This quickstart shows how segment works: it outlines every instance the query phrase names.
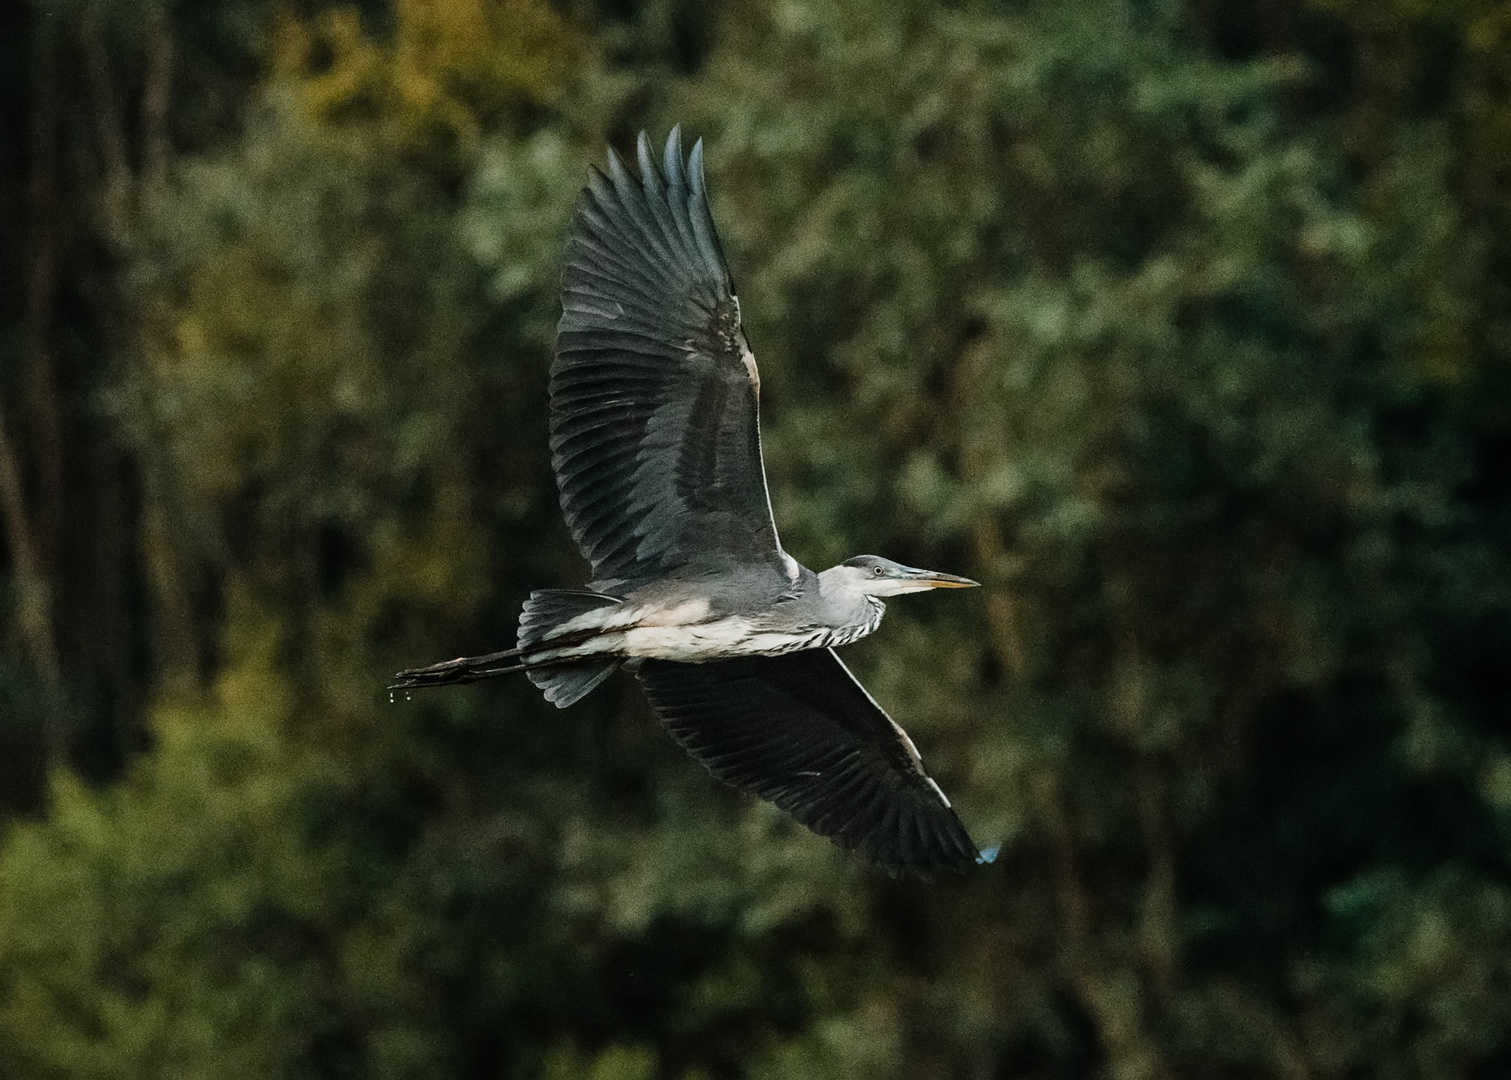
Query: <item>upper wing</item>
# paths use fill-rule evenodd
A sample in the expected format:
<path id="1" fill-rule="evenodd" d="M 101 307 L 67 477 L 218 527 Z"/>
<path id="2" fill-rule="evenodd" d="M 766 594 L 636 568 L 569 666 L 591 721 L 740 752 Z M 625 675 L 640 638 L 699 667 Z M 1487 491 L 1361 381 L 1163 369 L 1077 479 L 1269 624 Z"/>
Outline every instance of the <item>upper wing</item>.
<path id="1" fill-rule="evenodd" d="M 639 181 L 632 178 L 611 148 L 609 177 L 594 169 L 578 207 L 563 274 L 563 307 L 551 380 L 551 445 L 563 512 L 598 585 L 654 577 L 681 567 L 726 569 L 733 564 L 771 564 L 788 570 L 772 518 L 762 462 L 758 420 L 758 374 L 740 324 L 739 306 L 708 208 L 703 179 L 701 139 L 684 167 L 679 130 L 674 128 L 664 150 L 664 175 L 652 159 L 644 132 L 638 140 Z"/>
<path id="2" fill-rule="evenodd" d="M 771 801 L 806 826 L 892 872 L 927 875 L 941 868 L 962 870 L 982 859 L 945 796 L 924 771 L 911 741 L 862 688 L 832 650 L 821 648 L 772 657 L 754 656 L 702 664 L 644 661 L 638 672 L 651 704 L 674 737 L 717 777 Z"/>

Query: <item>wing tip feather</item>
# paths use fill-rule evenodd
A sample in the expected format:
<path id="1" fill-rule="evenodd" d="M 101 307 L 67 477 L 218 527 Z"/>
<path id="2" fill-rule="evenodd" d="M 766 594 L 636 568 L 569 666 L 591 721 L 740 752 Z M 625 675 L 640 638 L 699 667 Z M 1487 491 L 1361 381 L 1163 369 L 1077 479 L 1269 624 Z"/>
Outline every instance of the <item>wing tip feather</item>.
<path id="1" fill-rule="evenodd" d="M 695 142 L 689 156 L 687 168 L 689 175 L 690 186 L 694 195 L 706 201 L 706 188 L 705 184 L 703 140 L 700 136 Z"/>

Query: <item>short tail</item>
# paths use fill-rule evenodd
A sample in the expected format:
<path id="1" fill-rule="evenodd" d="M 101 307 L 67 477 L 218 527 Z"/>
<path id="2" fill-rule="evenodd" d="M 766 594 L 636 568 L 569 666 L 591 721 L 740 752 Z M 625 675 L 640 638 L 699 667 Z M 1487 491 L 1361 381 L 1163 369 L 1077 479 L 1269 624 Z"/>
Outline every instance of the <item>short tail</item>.
<path id="1" fill-rule="evenodd" d="M 561 625 L 589 611 L 622 602 L 617 598 L 587 591 L 566 590 L 538 590 L 525 602 L 519 621 L 518 647 L 480 656 L 463 657 L 420 668 L 399 672 L 390 690 L 422 688 L 466 683 L 522 671 L 543 691 L 546 698 L 560 708 L 573 704 L 602 683 L 621 663 L 617 657 L 584 658 L 541 655 L 545 650 L 568 649 L 597 634 L 595 627 L 553 634 Z"/>
<path id="2" fill-rule="evenodd" d="M 617 598 L 587 591 L 569 590 L 540 590 L 532 593 L 523 606 L 519 622 L 518 652 L 528 653 L 534 647 L 545 643 L 555 630 L 571 620 L 590 611 L 623 602 Z M 604 681 L 620 664 L 619 658 L 595 658 L 588 659 L 562 659 L 541 665 L 525 664 L 526 676 L 542 690 L 546 699 L 562 709 L 580 700 Z M 571 645 L 578 635 L 567 633 L 559 636 L 559 645 Z M 597 630 L 584 630 L 588 637 Z M 548 643 L 557 646 L 558 639 Z"/>

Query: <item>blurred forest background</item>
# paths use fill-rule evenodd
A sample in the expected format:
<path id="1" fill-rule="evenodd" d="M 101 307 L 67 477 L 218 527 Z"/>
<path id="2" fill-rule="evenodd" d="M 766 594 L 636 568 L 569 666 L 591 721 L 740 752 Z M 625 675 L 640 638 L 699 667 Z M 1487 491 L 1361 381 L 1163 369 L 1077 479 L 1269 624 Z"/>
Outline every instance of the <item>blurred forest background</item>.
<path id="1" fill-rule="evenodd" d="M 1507 0 L 1074 0 L 939 4 L 861 0 L 223 0 L 30 0 L 0 13 L 0 1078 L 432 1078 L 1495 1078 L 1511 1072 L 1511 7 Z M 544 414 L 565 228 L 588 164 L 676 123 L 707 141 L 710 187 L 764 379 L 768 471 L 786 546 L 814 568 L 865 550 L 980 578 L 981 592 L 896 602 L 881 633 L 845 655 L 911 733 L 978 841 L 1003 845 L 997 865 L 934 884 L 882 880 L 770 809 L 718 786 L 663 735 L 628 678 L 561 714 L 521 679 L 390 703 L 381 687 L 398 667 L 506 646 L 527 590 L 584 579 L 555 505 Z"/>

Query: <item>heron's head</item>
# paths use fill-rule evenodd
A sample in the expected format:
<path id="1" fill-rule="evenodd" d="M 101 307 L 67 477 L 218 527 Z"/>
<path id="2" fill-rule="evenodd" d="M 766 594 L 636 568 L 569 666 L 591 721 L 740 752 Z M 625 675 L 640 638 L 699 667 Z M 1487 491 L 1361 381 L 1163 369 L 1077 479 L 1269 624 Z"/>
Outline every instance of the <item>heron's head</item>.
<path id="1" fill-rule="evenodd" d="M 881 557 L 861 554 L 824 573 L 839 578 L 846 587 L 873 597 L 885 597 L 940 588 L 955 588 L 976 587 L 979 583 L 970 579 L 940 572 L 909 567 Z"/>

